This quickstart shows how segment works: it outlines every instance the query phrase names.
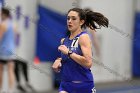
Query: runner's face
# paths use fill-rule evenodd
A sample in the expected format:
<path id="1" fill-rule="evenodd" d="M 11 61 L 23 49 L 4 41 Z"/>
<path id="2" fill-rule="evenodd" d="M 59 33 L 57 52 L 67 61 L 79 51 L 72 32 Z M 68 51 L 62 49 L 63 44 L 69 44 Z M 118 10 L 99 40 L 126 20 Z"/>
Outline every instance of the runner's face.
<path id="1" fill-rule="evenodd" d="M 82 23 L 78 14 L 76 11 L 70 11 L 67 16 L 67 26 L 69 31 L 71 32 L 75 31 L 80 28 L 81 28 Z"/>

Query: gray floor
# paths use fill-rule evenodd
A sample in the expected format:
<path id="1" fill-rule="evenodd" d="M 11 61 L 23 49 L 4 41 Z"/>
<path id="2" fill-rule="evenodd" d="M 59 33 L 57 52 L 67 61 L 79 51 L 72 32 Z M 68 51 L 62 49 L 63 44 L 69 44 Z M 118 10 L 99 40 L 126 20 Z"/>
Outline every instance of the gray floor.
<path id="1" fill-rule="evenodd" d="M 97 93 L 140 93 L 140 79 L 133 79 L 135 80 L 131 80 L 122 82 L 116 82 L 108 83 L 100 84 L 96 84 Z"/>
<path id="2" fill-rule="evenodd" d="M 122 82 L 113 82 L 107 83 L 95 84 L 95 85 L 97 92 L 98 93 L 140 93 L 140 79 L 133 79 L 135 80 L 131 80 Z M 58 93 L 57 90 L 53 90 L 55 91 L 45 92 L 48 93 Z"/>
<path id="3" fill-rule="evenodd" d="M 140 79 L 133 79 L 135 80 L 131 80 L 122 82 L 113 82 L 107 83 L 95 84 L 95 85 L 97 92 L 98 93 L 140 93 Z M 58 93 L 58 89 L 56 89 L 51 91 L 45 92 L 36 92 L 37 93 Z M 34 92 L 32 92 L 32 93 L 36 93 Z"/>

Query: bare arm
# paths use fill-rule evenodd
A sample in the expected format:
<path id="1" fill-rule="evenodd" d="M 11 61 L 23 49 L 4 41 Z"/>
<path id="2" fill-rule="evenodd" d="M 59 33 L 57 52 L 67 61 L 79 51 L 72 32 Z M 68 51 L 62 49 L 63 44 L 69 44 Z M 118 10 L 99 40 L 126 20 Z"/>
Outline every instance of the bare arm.
<path id="1" fill-rule="evenodd" d="M 79 40 L 79 44 L 80 44 L 83 55 L 84 56 L 79 55 L 75 53 L 74 53 L 69 56 L 79 64 L 83 66 L 83 67 L 90 68 L 91 68 L 92 64 L 92 55 L 91 44 L 89 36 L 86 34 L 84 34 L 80 36 Z"/>
<path id="2" fill-rule="evenodd" d="M 5 24 L 1 23 L 3 24 L 0 24 L 0 40 L 2 39 L 4 32 L 5 34 L 6 28 Z"/>
<path id="3" fill-rule="evenodd" d="M 60 70 L 61 65 L 61 61 L 62 59 L 61 58 L 57 58 L 53 64 L 52 67 L 55 72 L 59 72 Z"/>
<path id="4" fill-rule="evenodd" d="M 62 57 L 61 59 L 60 57 L 56 59 L 52 66 L 52 67 L 55 72 L 59 72 L 61 65 Z M 61 40 L 61 44 L 63 44 L 65 38 L 62 38 Z"/>

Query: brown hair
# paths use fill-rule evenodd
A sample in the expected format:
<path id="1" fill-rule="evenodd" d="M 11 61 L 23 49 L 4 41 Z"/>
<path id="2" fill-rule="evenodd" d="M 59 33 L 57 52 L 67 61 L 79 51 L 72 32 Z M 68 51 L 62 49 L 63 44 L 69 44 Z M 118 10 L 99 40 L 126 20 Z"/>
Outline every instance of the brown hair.
<path id="1" fill-rule="evenodd" d="M 78 12 L 80 19 L 80 20 L 84 20 L 85 21 L 83 25 L 80 27 L 90 27 L 90 29 L 99 29 L 103 26 L 104 27 L 108 27 L 109 21 L 103 14 L 96 12 L 94 12 L 89 9 L 83 9 L 85 10 L 78 8 L 73 8 L 69 10 L 68 13 L 71 11 L 75 11 Z M 96 23 L 99 27 L 99 28 L 95 25 Z"/>

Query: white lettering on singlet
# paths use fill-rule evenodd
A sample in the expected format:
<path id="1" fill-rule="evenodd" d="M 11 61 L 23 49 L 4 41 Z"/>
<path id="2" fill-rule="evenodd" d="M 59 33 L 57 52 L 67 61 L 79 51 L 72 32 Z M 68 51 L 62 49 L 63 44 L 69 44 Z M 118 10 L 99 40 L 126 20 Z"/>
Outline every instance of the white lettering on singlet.
<path id="1" fill-rule="evenodd" d="M 73 39 L 72 43 L 70 48 L 72 49 L 70 50 L 76 50 L 77 47 L 78 49 L 78 45 L 79 37 L 77 37 Z"/>
<path id="2" fill-rule="evenodd" d="M 92 93 L 96 93 L 96 91 L 95 86 L 92 90 Z"/>

